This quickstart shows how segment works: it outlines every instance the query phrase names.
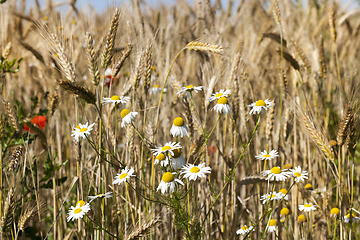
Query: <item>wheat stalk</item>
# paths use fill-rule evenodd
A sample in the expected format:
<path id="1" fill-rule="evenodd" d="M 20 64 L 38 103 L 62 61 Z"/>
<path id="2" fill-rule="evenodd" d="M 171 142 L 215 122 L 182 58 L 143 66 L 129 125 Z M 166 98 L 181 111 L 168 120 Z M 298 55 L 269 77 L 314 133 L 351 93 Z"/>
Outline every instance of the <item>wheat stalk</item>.
<path id="1" fill-rule="evenodd" d="M 93 104 L 95 104 L 96 100 L 96 95 L 86 88 L 75 83 L 70 81 L 58 79 L 57 81 L 60 87 L 61 87 L 65 90 L 78 96 L 84 100 L 88 103 Z"/>
<path id="2" fill-rule="evenodd" d="M 209 44 L 207 43 L 205 43 L 193 41 L 191 42 L 189 42 L 186 46 L 186 48 L 190 50 L 193 50 L 198 51 L 196 50 L 203 51 L 209 51 L 215 53 L 223 53 L 223 48 L 221 46 Z"/>
<path id="3" fill-rule="evenodd" d="M 128 237 L 125 238 L 125 240 L 139 239 L 139 238 L 143 236 L 150 231 L 150 229 L 154 227 L 160 222 L 160 218 L 157 217 L 152 219 L 151 220 L 146 222 L 131 232 Z"/>
<path id="4" fill-rule="evenodd" d="M 88 66 L 90 76 L 94 85 L 96 86 L 99 84 L 100 78 L 99 71 L 96 63 L 95 52 L 93 46 L 94 41 L 93 38 L 89 32 L 87 32 L 86 35 L 86 47 L 85 49 L 87 54 Z"/>
<path id="5" fill-rule="evenodd" d="M 337 135 L 337 144 L 341 147 L 344 143 L 347 137 L 348 133 L 348 129 L 350 129 L 354 118 L 353 106 L 351 102 L 349 102 L 346 106 L 345 108 L 344 115 L 339 126 L 339 129 Z"/>
<path id="6" fill-rule="evenodd" d="M 7 230 L 6 232 L 7 229 L 11 224 L 13 220 L 13 216 L 12 212 L 15 204 L 14 201 L 15 190 L 14 188 L 10 188 L 8 192 L 7 198 L 6 198 L 3 210 L 3 215 L 1 216 L 0 223 L 0 229 L 2 237 L 6 234 Z"/>
<path id="7" fill-rule="evenodd" d="M 113 50 L 115 43 L 116 32 L 117 32 L 119 22 L 120 12 L 118 9 L 115 9 L 115 12 L 112 19 L 111 25 L 109 29 L 107 34 L 106 41 L 102 55 L 102 63 L 101 63 L 103 68 L 106 69 L 111 63 L 113 55 Z"/>
<path id="8" fill-rule="evenodd" d="M 112 69 L 113 77 L 116 77 L 124 63 L 124 62 L 128 57 L 130 54 L 133 47 L 132 44 L 128 44 L 122 52 L 121 55 L 114 65 Z"/>
<path id="9" fill-rule="evenodd" d="M 53 115 L 59 103 L 59 97 L 57 93 L 55 93 L 50 99 L 49 110 L 51 114 L 52 115 Z"/>
<path id="10" fill-rule="evenodd" d="M 10 121 L 11 124 L 16 131 L 16 132 L 21 133 L 21 129 L 18 118 L 12 107 L 11 108 L 10 103 L 3 99 L 2 100 L 9 117 Z"/>
<path id="11" fill-rule="evenodd" d="M 23 150 L 23 146 L 20 145 L 15 148 L 10 157 L 8 167 L 8 171 L 14 171 L 16 172 L 18 170 L 20 159 L 22 156 Z"/>

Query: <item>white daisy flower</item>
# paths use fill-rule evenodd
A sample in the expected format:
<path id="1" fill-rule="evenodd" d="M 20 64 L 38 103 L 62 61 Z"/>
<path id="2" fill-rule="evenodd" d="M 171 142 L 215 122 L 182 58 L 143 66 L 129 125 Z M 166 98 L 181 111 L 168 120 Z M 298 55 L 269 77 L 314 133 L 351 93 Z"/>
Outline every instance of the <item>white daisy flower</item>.
<path id="1" fill-rule="evenodd" d="M 288 201 L 289 199 L 288 191 L 286 189 L 283 189 L 279 190 L 279 191 L 277 195 L 277 200 L 280 200 L 284 198 L 284 200 Z"/>
<path id="2" fill-rule="evenodd" d="M 266 180 L 268 180 L 273 181 L 275 178 L 275 181 L 285 181 L 289 175 L 290 173 L 285 170 L 281 170 L 280 167 L 274 167 L 270 170 L 267 170 L 262 172 L 263 177 L 264 176 L 267 176 Z"/>
<path id="3" fill-rule="evenodd" d="M 175 171 L 176 170 L 177 170 L 181 168 L 185 165 L 185 161 L 182 155 L 181 149 L 179 148 L 173 150 L 174 155 L 172 157 L 170 154 L 170 157 L 171 163 Z"/>
<path id="4" fill-rule="evenodd" d="M 111 68 L 107 68 L 105 71 L 104 75 L 106 76 L 104 77 L 112 77 L 112 73 L 113 75 L 112 70 Z"/>
<path id="5" fill-rule="evenodd" d="M 90 199 L 89 203 L 90 203 L 96 199 L 99 198 L 109 198 L 113 197 L 113 192 L 109 192 L 102 194 L 98 194 L 94 196 L 88 196 L 89 200 Z"/>
<path id="6" fill-rule="evenodd" d="M 168 142 L 162 147 L 157 147 L 156 149 L 152 149 L 153 155 L 157 156 L 158 154 L 163 153 L 166 155 L 166 153 L 170 153 L 171 156 L 174 156 L 174 154 L 173 150 L 178 148 L 182 148 L 180 144 L 181 143 L 172 142 Z"/>
<path id="7" fill-rule="evenodd" d="M 299 205 L 299 211 L 310 212 L 313 210 L 317 210 L 315 209 L 317 208 L 310 203 L 307 203 L 303 205 Z"/>
<path id="8" fill-rule="evenodd" d="M 220 114 L 224 113 L 226 114 L 230 113 L 230 109 L 231 110 L 229 103 L 228 105 L 228 100 L 226 97 L 222 97 L 218 99 L 217 104 L 211 109 L 216 111 Z"/>
<path id="9" fill-rule="evenodd" d="M 155 85 L 155 86 L 149 89 L 149 93 L 152 95 L 157 93 L 162 92 L 162 89 L 159 85 Z M 167 92 L 167 88 L 164 88 L 164 93 Z"/>
<path id="10" fill-rule="evenodd" d="M 239 235 L 245 235 L 251 231 L 254 231 L 255 230 L 253 226 L 248 227 L 247 225 L 244 225 L 241 229 L 237 230 L 236 233 L 237 235 L 241 234 Z"/>
<path id="11" fill-rule="evenodd" d="M 294 168 L 296 169 L 289 169 L 289 170 L 292 174 L 294 177 L 296 182 L 305 181 L 303 180 L 308 179 L 308 178 L 307 174 L 308 175 L 307 171 L 301 171 L 301 167 L 300 166 L 296 167 Z"/>
<path id="12" fill-rule="evenodd" d="M 188 86 L 181 88 L 183 89 L 176 93 L 179 95 L 179 96 L 184 93 L 187 92 L 188 94 L 189 97 L 190 92 L 195 91 L 197 94 L 197 92 L 202 90 L 205 87 L 201 86 L 195 87 L 192 85 L 188 85 Z"/>
<path id="13" fill-rule="evenodd" d="M 197 177 L 201 178 L 205 178 L 207 173 L 208 174 L 211 173 L 211 168 L 209 167 L 204 167 L 206 163 L 202 163 L 197 166 L 190 164 L 187 165 L 182 168 L 181 174 L 184 174 L 183 178 L 187 178 L 190 180 L 194 180 L 194 182 L 197 178 Z"/>
<path id="14" fill-rule="evenodd" d="M 177 117 L 173 122 L 173 124 L 170 131 L 170 134 L 174 137 L 180 136 L 181 138 L 185 136 L 188 136 L 188 128 L 185 124 L 183 119 L 181 117 Z"/>
<path id="15" fill-rule="evenodd" d="M 131 122 L 135 120 L 135 118 L 138 113 L 136 112 L 132 112 L 128 109 L 123 109 L 121 112 L 121 116 L 122 120 L 121 127 L 125 127 L 131 123 Z"/>
<path id="16" fill-rule="evenodd" d="M 279 157 L 279 152 L 278 154 L 277 150 L 272 150 L 268 153 L 265 149 L 264 151 L 262 151 L 259 155 L 255 156 L 257 159 L 264 160 L 271 160 L 277 157 Z"/>
<path id="17" fill-rule="evenodd" d="M 262 204 L 264 204 L 270 201 L 274 200 L 278 200 L 278 192 L 277 194 L 275 190 L 274 192 L 273 192 L 269 194 L 265 194 L 261 196 L 260 201 L 262 201 Z"/>
<path id="18" fill-rule="evenodd" d="M 77 202 L 75 207 L 71 206 L 69 212 L 68 210 L 67 219 L 68 222 L 72 220 L 72 221 L 83 217 L 89 210 L 90 212 L 90 207 L 89 203 L 85 203 L 85 202 L 81 200 Z"/>
<path id="19" fill-rule="evenodd" d="M 360 220 L 360 218 L 355 216 L 354 213 L 353 215 L 352 213 L 350 218 L 350 213 L 348 213 L 345 217 L 344 215 L 344 219 L 345 223 L 349 223 L 351 218 L 352 222 L 356 222 L 356 221 Z"/>
<path id="20" fill-rule="evenodd" d="M 154 164 L 159 164 L 163 167 L 165 167 L 169 165 L 169 160 L 167 156 L 166 156 L 162 153 L 161 153 L 157 155 L 155 159 Z"/>
<path id="21" fill-rule="evenodd" d="M 105 74 L 105 78 L 104 80 L 105 84 L 109 87 L 112 82 L 114 82 L 115 77 L 112 77 L 113 73 L 111 68 L 107 68 L 105 71 L 104 76 Z M 102 86 L 103 84 L 101 81 L 100 85 Z"/>
<path id="22" fill-rule="evenodd" d="M 157 191 L 161 190 L 162 195 L 168 191 L 170 192 L 168 193 L 173 193 L 178 184 L 184 185 L 184 183 L 180 180 L 174 177 L 175 171 L 174 173 L 168 172 L 167 172 L 163 174 L 161 182 L 158 187 L 157 190 Z"/>
<path id="23" fill-rule="evenodd" d="M 133 175 L 134 171 L 134 169 L 133 168 L 129 169 L 126 166 L 125 169 L 122 170 L 121 173 L 117 174 L 114 179 L 113 182 L 113 184 L 119 184 L 119 186 L 122 182 L 126 182 L 127 179 L 131 177 L 135 177 L 135 175 Z"/>
<path id="24" fill-rule="evenodd" d="M 277 221 L 274 219 L 270 219 L 269 223 L 268 224 L 268 232 L 275 232 L 277 229 Z"/>
<path id="25" fill-rule="evenodd" d="M 209 100 L 209 102 L 213 102 L 212 101 L 220 99 L 222 97 L 226 97 L 226 98 L 230 96 L 231 94 L 231 90 L 227 90 L 221 89 L 220 92 L 215 93 L 217 94 L 212 94 L 212 95 Z"/>
<path id="26" fill-rule="evenodd" d="M 339 208 L 335 208 L 337 207 L 333 208 L 332 208 L 330 212 L 330 216 L 333 217 L 337 217 L 340 213 L 340 212 Z M 349 216 L 350 218 L 350 213 Z"/>
<path id="27" fill-rule="evenodd" d="M 124 104 L 130 100 L 130 97 L 127 97 L 114 95 L 110 98 L 105 98 L 104 96 L 102 103 L 102 104 L 115 103 L 117 104 L 120 103 L 124 106 Z"/>
<path id="28" fill-rule="evenodd" d="M 79 137 L 86 138 L 86 136 L 89 136 L 92 129 L 95 124 L 95 123 L 88 125 L 88 122 L 85 124 L 84 125 L 79 123 L 79 125 L 73 128 L 71 136 L 73 136 L 77 142 L 79 141 Z"/>
<path id="29" fill-rule="evenodd" d="M 253 103 L 247 106 L 252 108 L 249 114 L 251 115 L 254 114 L 264 113 L 265 111 L 266 110 L 273 105 L 273 102 L 267 99 L 265 101 L 263 100 L 258 100 L 258 101 Z"/>
<path id="30" fill-rule="evenodd" d="M 312 194 L 318 194 L 319 196 L 319 194 L 323 195 L 326 191 L 326 187 L 319 188 L 319 187 L 315 189 L 310 191 Z M 316 197 L 318 197 L 317 195 Z"/>

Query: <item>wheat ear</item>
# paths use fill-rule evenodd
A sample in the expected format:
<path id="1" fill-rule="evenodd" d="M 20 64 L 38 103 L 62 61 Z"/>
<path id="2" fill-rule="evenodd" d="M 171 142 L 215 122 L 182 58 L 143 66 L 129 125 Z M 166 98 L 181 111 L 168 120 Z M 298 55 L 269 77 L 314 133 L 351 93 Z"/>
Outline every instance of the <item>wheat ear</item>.
<path id="1" fill-rule="evenodd" d="M 191 42 L 189 42 L 186 46 L 186 48 L 190 50 L 193 50 L 198 51 L 196 50 L 203 51 L 209 51 L 215 53 L 223 53 L 223 48 L 221 46 L 209 44 L 207 43 L 205 43 L 193 41 Z"/>
<path id="2" fill-rule="evenodd" d="M 133 47 L 132 44 L 128 44 L 122 52 L 120 58 L 118 59 L 113 67 L 112 71 L 113 73 L 113 77 L 116 77 L 124 63 L 124 62 L 128 57 L 130 54 Z"/>
<path id="3" fill-rule="evenodd" d="M 85 49 L 87 53 L 88 67 L 93 84 L 96 86 L 99 84 L 100 78 L 98 67 L 96 61 L 95 52 L 93 46 L 94 41 L 93 38 L 89 32 L 87 32 L 86 35 L 86 47 Z"/>
<path id="4" fill-rule="evenodd" d="M 111 25 L 107 34 L 106 41 L 102 55 L 102 66 L 105 70 L 111 63 L 111 62 L 113 55 L 113 50 L 115 43 L 116 32 L 117 32 L 119 22 L 120 12 L 118 9 L 116 9 L 112 19 Z"/>
<path id="5" fill-rule="evenodd" d="M 147 222 L 146 222 L 136 229 L 130 233 L 130 235 L 126 238 L 124 239 L 127 240 L 138 239 L 143 236 L 150 231 L 150 229 L 157 225 L 160 221 L 160 219 L 158 218 L 154 218 Z"/>
<path id="6" fill-rule="evenodd" d="M 337 144 L 341 147 L 344 143 L 347 137 L 348 130 L 350 127 L 350 125 L 353 120 L 354 115 L 353 106 L 351 102 L 350 102 L 346 105 L 344 113 L 345 111 L 345 113 L 343 117 L 339 126 L 339 128 L 337 136 Z"/>
<path id="7" fill-rule="evenodd" d="M 0 223 L 0 229 L 2 237 L 4 237 L 4 234 L 8 231 L 6 231 L 7 229 L 11 224 L 13 220 L 13 216 L 12 211 L 14 207 L 14 197 L 15 193 L 14 188 L 10 188 L 8 192 L 7 198 L 6 198 L 3 211 L 3 215 L 1 216 Z"/>
<path id="8" fill-rule="evenodd" d="M 96 95 L 86 88 L 75 83 L 70 81 L 58 79 L 57 81 L 60 87 L 61 87 L 65 90 L 78 96 L 87 102 L 91 104 L 95 104 L 96 100 Z"/>
<path id="9" fill-rule="evenodd" d="M 8 171 L 15 171 L 15 173 L 18 169 L 21 156 L 22 158 L 23 150 L 23 146 L 20 145 L 19 147 L 18 145 L 12 153 L 10 157 L 8 167 Z"/>
<path id="10" fill-rule="evenodd" d="M 7 59 L 11 51 L 12 47 L 12 43 L 10 41 L 5 47 L 3 51 L 2 55 L 4 59 Z"/>
<path id="11" fill-rule="evenodd" d="M 13 126 L 16 131 L 16 132 L 21 133 L 21 129 L 18 118 L 15 112 L 11 106 L 10 107 L 10 103 L 3 99 L 2 100 L 9 117 L 11 125 Z"/>
<path id="12" fill-rule="evenodd" d="M 151 81 L 151 59 L 152 55 L 151 46 L 152 45 L 148 46 L 145 52 L 144 73 L 143 71 L 144 83 L 144 87 L 145 93 L 147 93 L 150 87 Z"/>

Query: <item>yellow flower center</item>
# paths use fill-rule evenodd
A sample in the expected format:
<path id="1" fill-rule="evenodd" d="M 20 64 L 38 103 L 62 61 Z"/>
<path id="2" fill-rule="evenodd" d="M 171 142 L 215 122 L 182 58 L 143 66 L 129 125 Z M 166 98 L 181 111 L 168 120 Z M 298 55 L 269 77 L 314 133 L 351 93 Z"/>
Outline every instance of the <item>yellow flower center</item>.
<path id="1" fill-rule="evenodd" d="M 249 229 L 249 227 L 245 225 L 246 226 L 244 226 L 240 229 L 245 230 Z"/>
<path id="2" fill-rule="evenodd" d="M 303 215 L 299 215 L 298 220 L 296 220 L 300 223 L 306 222 L 307 220 L 305 216 Z"/>
<path id="3" fill-rule="evenodd" d="M 292 167 L 292 165 L 290 164 L 286 164 L 284 167 L 284 169 L 291 169 Z"/>
<path id="4" fill-rule="evenodd" d="M 101 197 L 102 195 L 103 194 L 98 194 L 97 197 Z"/>
<path id="5" fill-rule="evenodd" d="M 305 187 L 305 189 L 309 189 L 312 188 L 312 184 L 306 184 Z"/>
<path id="6" fill-rule="evenodd" d="M 220 104 L 227 104 L 228 102 L 227 98 L 226 97 L 223 97 L 219 98 L 219 99 L 217 103 Z"/>
<path id="7" fill-rule="evenodd" d="M 269 222 L 269 226 L 276 226 L 277 225 L 277 221 L 275 219 L 271 219 Z"/>
<path id="8" fill-rule="evenodd" d="M 154 87 L 155 88 L 159 88 L 159 85 L 156 84 Z"/>
<path id="9" fill-rule="evenodd" d="M 80 205 L 78 206 L 81 207 L 85 204 L 85 201 L 81 200 L 77 202 L 76 205 L 76 206 Z"/>
<path id="10" fill-rule="evenodd" d="M 163 181 L 168 183 L 169 182 L 175 181 L 174 180 L 174 176 L 171 172 L 167 172 L 163 174 L 162 179 Z"/>
<path id="11" fill-rule="evenodd" d="M 286 189 L 282 189 L 278 192 L 285 194 L 289 193 L 288 192 Z"/>
<path id="12" fill-rule="evenodd" d="M 332 208 L 330 212 L 330 214 L 338 215 L 340 212 L 341 211 L 337 208 Z"/>
<path id="13" fill-rule="evenodd" d="M 127 177 L 129 175 L 127 173 L 123 173 L 118 177 L 121 179 L 123 179 Z"/>
<path id="14" fill-rule="evenodd" d="M 156 158 L 157 160 L 161 161 L 165 160 L 165 155 L 162 153 L 161 153 L 157 155 Z"/>
<path id="15" fill-rule="evenodd" d="M 283 208 L 280 212 L 281 215 L 288 215 L 290 211 L 289 210 L 288 208 Z"/>
<path id="16" fill-rule="evenodd" d="M 74 210 L 74 213 L 77 214 L 83 211 L 82 210 L 81 208 L 78 208 Z"/>
<path id="17" fill-rule="evenodd" d="M 84 132 L 87 131 L 87 128 L 82 128 L 81 127 L 80 132 Z"/>
<path id="18" fill-rule="evenodd" d="M 76 128 L 81 129 L 79 125 L 77 126 L 76 127 Z"/>
<path id="19" fill-rule="evenodd" d="M 123 109 L 121 112 L 121 118 L 123 118 L 129 114 L 130 112 L 130 110 L 128 109 Z"/>
<path id="20" fill-rule="evenodd" d="M 274 167 L 271 169 L 271 173 L 276 174 L 280 174 L 281 173 L 281 169 L 278 167 Z"/>
<path id="21" fill-rule="evenodd" d="M 296 172 L 293 174 L 297 177 L 300 177 L 301 175 L 301 173 L 297 172 Z"/>
<path id="22" fill-rule="evenodd" d="M 266 154 L 262 156 L 265 158 L 268 158 L 272 156 L 268 154 Z"/>
<path id="23" fill-rule="evenodd" d="M 181 149 L 179 148 L 173 150 L 174 156 L 173 154 L 172 158 L 177 158 L 181 156 Z"/>
<path id="24" fill-rule="evenodd" d="M 193 85 L 189 85 L 185 88 L 190 89 L 194 88 L 194 86 Z"/>
<path id="25" fill-rule="evenodd" d="M 276 195 L 272 194 L 273 195 L 269 195 L 268 198 L 271 199 L 276 197 Z"/>
<path id="26" fill-rule="evenodd" d="M 266 104 L 264 100 L 258 100 L 255 104 L 255 106 L 264 106 L 265 108 Z"/>
<path id="27" fill-rule="evenodd" d="M 191 173 L 197 173 L 201 170 L 197 167 L 192 167 L 190 170 Z"/>
<path id="28" fill-rule="evenodd" d="M 161 150 L 164 151 L 170 150 L 172 148 L 169 146 L 164 146 L 164 148 L 163 146 Z"/>
<path id="29" fill-rule="evenodd" d="M 120 97 L 116 95 L 115 95 L 111 97 L 111 100 L 116 101 L 116 100 L 120 100 Z"/>
<path id="30" fill-rule="evenodd" d="M 224 94 L 222 93 L 218 93 L 214 96 L 216 97 L 220 97 Z"/>
<path id="31" fill-rule="evenodd" d="M 350 218 L 350 214 L 349 212 L 346 216 L 346 218 Z M 351 217 L 354 218 L 355 218 L 355 215 L 353 213 Z"/>
<path id="32" fill-rule="evenodd" d="M 309 204 L 305 204 L 304 207 L 307 208 L 311 207 L 313 205 Z"/>
<path id="33" fill-rule="evenodd" d="M 173 122 L 174 125 L 178 127 L 180 127 L 184 125 L 184 121 L 181 117 L 177 117 Z"/>

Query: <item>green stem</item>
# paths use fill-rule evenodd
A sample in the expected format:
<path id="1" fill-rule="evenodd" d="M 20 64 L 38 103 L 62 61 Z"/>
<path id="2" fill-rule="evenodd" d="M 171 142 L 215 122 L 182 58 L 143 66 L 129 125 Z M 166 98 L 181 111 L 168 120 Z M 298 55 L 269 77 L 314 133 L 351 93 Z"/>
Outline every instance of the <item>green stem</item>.
<path id="1" fill-rule="evenodd" d="M 111 236 L 117 239 L 117 236 L 116 236 L 112 234 L 106 229 L 102 227 L 92 219 L 86 214 L 85 214 L 88 219 L 92 222 L 101 230 L 103 230 Z M 86 223 L 84 220 L 83 221 Z"/>
<path id="2" fill-rule="evenodd" d="M 258 119 L 252 134 L 250 138 L 245 147 L 244 147 L 242 152 L 230 175 L 228 179 L 220 192 L 216 197 L 215 200 L 208 211 L 203 221 L 201 229 L 204 225 L 207 218 L 215 204 L 221 195 L 223 191 L 224 191 L 228 184 L 231 180 L 236 171 L 236 169 L 238 165 L 242 159 L 244 154 L 246 150 L 253 138 L 258 127 L 260 120 L 260 114 L 258 115 Z M 220 116 L 220 114 L 218 119 L 219 121 Z M 212 133 L 214 129 L 213 129 L 211 133 Z"/>
<path id="3" fill-rule="evenodd" d="M 206 137 L 204 144 L 201 150 L 201 151 L 196 159 L 193 164 L 195 164 L 197 161 L 201 156 L 209 139 L 217 125 L 220 119 L 221 115 L 220 113 L 217 119 L 216 123 L 213 128 L 209 135 L 207 136 Z"/>

